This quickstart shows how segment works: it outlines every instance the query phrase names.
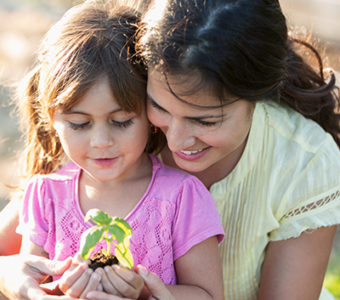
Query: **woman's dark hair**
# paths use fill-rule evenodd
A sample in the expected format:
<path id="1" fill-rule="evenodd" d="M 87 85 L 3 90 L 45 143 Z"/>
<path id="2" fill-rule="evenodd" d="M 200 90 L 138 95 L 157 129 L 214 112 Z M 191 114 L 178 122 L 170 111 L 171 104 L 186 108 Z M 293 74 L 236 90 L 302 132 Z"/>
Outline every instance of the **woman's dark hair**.
<path id="1" fill-rule="evenodd" d="M 329 82 L 325 81 L 322 62 L 318 51 L 309 43 L 289 37 L 286 22 L 278 0 L 170 0 L 166 1 L 154 1 L 153 5 L 144 15 L 138 43 L 138 48 L 149 67 L 158 69 L 166 75 L 185 75 L 199 74 L 200 84 L 188 88 L 188 94 L 208 85 L 213 87 L 218 97 L 225 102 L 227 94 L 253 101 L 268 99 L 287 104 L 306 117 L 315 121 L 331 134 L 339 146 L 340 144 L 340 116 L 338 112 L 340 105 L 338 90 L 335 84 L 335 78 L 333 73 Z M 306 62 L 296 51 L 296 47 L 303 47 L 314 54 L 318 63 L 317 70 Z"/>

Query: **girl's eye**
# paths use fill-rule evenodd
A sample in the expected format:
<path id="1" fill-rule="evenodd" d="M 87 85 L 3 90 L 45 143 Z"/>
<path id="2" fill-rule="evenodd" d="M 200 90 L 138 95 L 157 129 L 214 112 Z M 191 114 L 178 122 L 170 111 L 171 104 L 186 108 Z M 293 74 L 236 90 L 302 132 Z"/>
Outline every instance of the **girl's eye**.
<path id="1" fill-rule="evenodd" d="M 69 126 L 74 130 L 77 130 L 86 128 L 90 123 L 89 121 L 87 122 L 79 124 L 77 123 L 68 122 Z"/>
<path id="2" fill-rule="evenodd" d="M 120 128 L 126 128 L 133 124 L 134 120 L 133 122 L 133 119 L 129 119 L 129 120 L 121 122 L 116 121 L 114 120 L 110 120 L 110 123 L 114 126 L 116 126 Z"/>

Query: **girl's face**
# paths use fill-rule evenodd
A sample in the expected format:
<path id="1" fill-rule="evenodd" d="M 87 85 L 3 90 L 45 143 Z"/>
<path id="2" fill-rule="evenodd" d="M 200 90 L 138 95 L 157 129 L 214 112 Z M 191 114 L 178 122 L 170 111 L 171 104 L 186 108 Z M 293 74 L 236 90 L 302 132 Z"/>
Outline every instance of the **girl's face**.
<path id="1" fill-rule="evenodd" d="M 99 181 L 106 181 L 130 178 L 129 176 L 133 176 L 141 165 L 142 155 L 148 139 L 149 131 L 149 124 L 144 110 L 139 116 L 133 112 L 123 111 L 114 98 L 110 89 L 107 77 L 102 76 L 96 82 L 72 109 L 66 112 L 56 111 L 54 118 L 54 126 L 59 136 L 63 148 L 67 156 L 84 170 L 86 174 Z"/>
<path id="2" fill-rule="evenodd" d="M 175 95 L 171 93 L 163 75 L 157 71 L 151 70 L 148 76 L 147 95 L 148 93 L 147 108 L 147 112 L 149 120 L 163 131 L 166 136 L 168 145 L 174 161 L 180 168 L 193 173 L 204 171 L 211 167 L 217 166 L 218 168 L 231 167 L 235 166 L 243 151 L 251 125 L 252 115 L 255 105 L 249 102 L 243 100 L 239 100 L 222 108 L 210 108 L 193 106 L 178 99 Z M 216 106 L 220 105 L 220 101 L 207 90 L 188 96 L 179 96 L 185 101 L 203 106 Z M 168 81 L 173 92 L 177 95 L 181 95 L 181 90 L 190 84 L 190 79 L 168 77 Z"/>

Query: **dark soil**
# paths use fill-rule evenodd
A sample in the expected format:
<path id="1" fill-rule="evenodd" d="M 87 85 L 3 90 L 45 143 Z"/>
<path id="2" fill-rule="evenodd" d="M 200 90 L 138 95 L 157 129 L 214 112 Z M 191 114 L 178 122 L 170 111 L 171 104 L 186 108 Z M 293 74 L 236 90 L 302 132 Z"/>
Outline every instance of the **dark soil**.
<path id="1" fill-rule="evenodd" d="M 96 253 L 90 258 L 90 262 L 89 267 L 94 270 L 95 270 L 100 267 L 102 268 L 106 266 L 110 266 L 114 264 L 118 264 L 118 259 L 114 256 L 111 254 L 108 256 L 107 256 L 102 252 L 100 251 Z"/>

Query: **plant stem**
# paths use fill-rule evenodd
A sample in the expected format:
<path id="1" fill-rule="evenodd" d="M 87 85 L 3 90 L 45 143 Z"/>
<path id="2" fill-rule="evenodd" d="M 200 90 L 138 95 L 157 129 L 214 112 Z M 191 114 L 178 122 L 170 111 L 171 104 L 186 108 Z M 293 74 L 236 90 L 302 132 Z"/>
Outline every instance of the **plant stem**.
<path id="1" fill-rule="evenodd" d="M 111 252 L 111 245 L 109 241 L 108 231 L 106 231 L 107 243 L 107 250 L 109 256 Z"/>

